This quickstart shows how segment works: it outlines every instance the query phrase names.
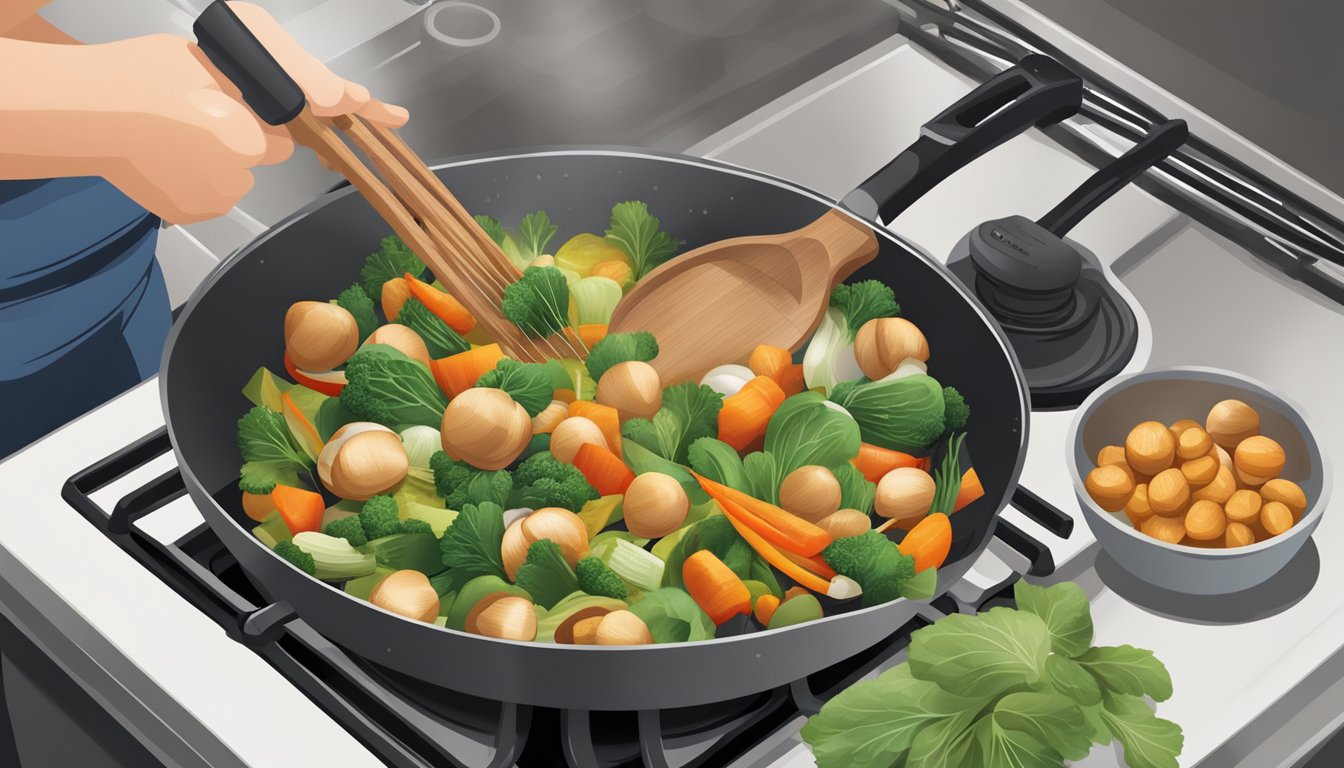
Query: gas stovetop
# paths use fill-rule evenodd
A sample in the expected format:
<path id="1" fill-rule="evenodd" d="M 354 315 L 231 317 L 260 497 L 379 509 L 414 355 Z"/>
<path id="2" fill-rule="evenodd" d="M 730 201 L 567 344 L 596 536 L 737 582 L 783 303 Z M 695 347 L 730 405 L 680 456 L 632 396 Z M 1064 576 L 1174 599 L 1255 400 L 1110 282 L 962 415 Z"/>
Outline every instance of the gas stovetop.
<path id="1" fill-rule="evenodd" d="M 561 713 L 428 693 L 392 673 L 352 658 L 297 621 L 276 625 L 284 611 L 253 613 L 265 605 L 184 496 L 163 437 L 156 381 L 150 381 L 0 464 L 6 509 L 23 511 L 0 534 L 0 610 L 167 764 L 214 766 L 314 764 L 351 766 L 492 763 L 557 764 L 561 758 L 609 765 L 666 755 L 668 763 L 783 768 L 812 764 L 796 734 L 806 712 L 837 687 L 899 661 L 906 626 L 877 648 L 790 689 L 702 710 L 650 716 Z M 1327 515 L 1304 553 L 1271 586 L 1248 594 L 1194 602 L 1144 589 L 1096 552 L 1095 542 L 1079 515 L 1062 452 L 1071 412 L 1034 412 L 1022 484 L 994 542 L 962 581 L 923 617 L 980 607 L 1017 579 L 1079 581 L 1092 597 L 1097 643 L 1150 646 L 1171 670 L 1177 693 L 1159 712 L 1186 729 L 1182 765 L 1263 766 L 1292 764 L 1336 729 L 1344 666 L 1344 595 L 1328 587 L 1344 578 L 1344 562 L 1318 554 L 1344 538 L 1344 520 Z M 1344 311 L 1314 287 L 1284 274 L 1297 261 L 1266 262 L 1266 239 L 1211 215 L 1189 191 L 1148 180 L 1117 195 L 1069 236 L 1117 276 L 1142 322 L 1129 372 L 1164 365 L 1211 365 L 1242 371 L 1287 392 L 1323 427 L 1326 451 L 1344 449 L 1344 413 L 1335 406 L 1344 359 L 1316 354 L 1312 338 L 1344 334 Z M 973 86 L 976 64 L 1003 65 L 946 33 L 906 26 L 905 33 L 840 57 L 843 61 L 792 90 L 691 146 L 688 152 L 773 173 L 839 198 L 903 148 L 922 122 Z M 895 232 L 941 261 L 974 225 L 1013 214 L 1036 218 L 1081 182 L 1101 156 L 1120 154 L 1130 140 L 1086 116 L 1067 128 L 1022 135 L 945 182 L 892 223 Z M 110 457 L 119 468 L 137 467 L 117 480 L 110 470 L 66 481 Z M 1100 747 L 1080 765 L 1117 766 L 1120 756 Z M 1168 97 L 1150 87 L 1138 96 L 1175 114 Z M 1181 111 L 1197 136 L 1209 133 L 1196 113 Z M 1087 46 L 1055 33 L 1070 52 L 1083 56 Z M 387 67 L 417 65 L 411 52 Z"/>

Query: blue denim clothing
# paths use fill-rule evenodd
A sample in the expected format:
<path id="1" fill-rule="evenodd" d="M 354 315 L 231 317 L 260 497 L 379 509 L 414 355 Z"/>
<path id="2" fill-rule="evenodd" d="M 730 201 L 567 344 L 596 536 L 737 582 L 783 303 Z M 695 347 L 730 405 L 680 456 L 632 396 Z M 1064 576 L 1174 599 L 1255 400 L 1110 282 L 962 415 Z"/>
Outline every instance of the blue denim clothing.
<path id="1" fill-rule="evenodd" d="M 166 289 L 155 255 L 159 221 L 101 178 L 0 181 L 0 458 L 9 454 L 156 373 L 172 317 Z"/>

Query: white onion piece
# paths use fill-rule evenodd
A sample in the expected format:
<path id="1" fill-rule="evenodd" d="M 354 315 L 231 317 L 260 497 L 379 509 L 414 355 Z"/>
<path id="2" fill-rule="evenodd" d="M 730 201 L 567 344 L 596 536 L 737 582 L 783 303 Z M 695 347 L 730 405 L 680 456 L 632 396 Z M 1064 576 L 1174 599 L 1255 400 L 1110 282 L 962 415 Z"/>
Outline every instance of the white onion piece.
<path id="1" fill-rule="evenodd" d="M 927 365 L 915 358 L 907 358 L 898 365 L 894 371 L 881 379 L 880 381 L 890 381 L 918 374 L 927 374 Z"/>
<path id="2" fill-rule="evenodd" d="M 335 459 L 346 441 L 359 434 L 372 431 L 383 431 L 396 434 L 391 429 L 381 424 L 370 422 L 353 422 L 338 429 L 326 443 L 323 447 L 317 458 L 316 466 L 319 477 L 325 487 L 330 488 L 331 479 L 330 472 Z"/>
<path id="3" fill-rule="evenodd" d="M 735 394 L 749 381 L 756 376 L 747 366 L 735 364 L 728 364 L 715 367 L 709 371 L 702 377 L 700 384 L 709 387 L 725 397 Z"/>
<path id="4" fill-rule="evenodd" d="M 414 425 L 403 430 L 400 434 L 404 447 L 408 456 L 411 468 L 429 469 L 429 457 L 443 446 L 439 430 L 429 426 L 421 425 Z"/>
<path id="5" fill-rule="evenodd" d="M 855 598 L 862 594 L 862 588 L 856 581 L 848 577 L 841 575 L 836 575 L 830 582 L 827 592 L 827 596 L 834 599 L 843 600 Z"/>
<path id="6" fill-rule="evenodd" d="M 506 529 L 518 520 L 522 519 L 531 514 L 534 510 L 530 508 L 517 508 L 508 510 L 503 513 L 503 524 Z"/>

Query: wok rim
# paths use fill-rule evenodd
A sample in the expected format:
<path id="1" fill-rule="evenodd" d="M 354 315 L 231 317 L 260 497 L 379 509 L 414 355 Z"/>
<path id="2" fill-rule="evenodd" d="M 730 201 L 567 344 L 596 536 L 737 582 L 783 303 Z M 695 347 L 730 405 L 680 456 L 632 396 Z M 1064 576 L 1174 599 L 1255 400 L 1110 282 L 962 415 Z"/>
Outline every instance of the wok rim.
<path id="1" fill-rule="evenodd" d="M 1013 370 L 1020 426 L 1016 457 L 1004 494 L 989 519 L 989 527 L 974 550 L 939 570 L 937 587 L 930 597 L 919 601 L 903 597 L 882 604 L 828 616 L 800 624 L 705 640 L 627 646 L 592 646 L 509 640 L 474 634 L 411 619 L 389 611 L 302 572 L 267 548 L 216 502 L 197 477 L 179 448 L 168 397 L 170 362 L 179 336 L 197 305 L 222 276 L 274 236 L 308 218 L 310 214 L 345 196 L 359 193 L 347 183 L 338 184 L 243 245 L 219 263 L 193 291 L 170 330 L 160 362 L 159 391 L 167 431 L 183 480 L 209 502 L 210 511 L 200 510 L 210 528 L 226 520 L 256 548 L 315 583 L 349 601 L 358 610 L 375 610 L 415 627 L 445 632 L 468 642 L 486 642 L 527 649 L 542 649 L 551 653 L 590 652 L 678 652 L 688 647 L 719 646 L 815 628 L 852 616 L 896 610 L 903 606 L 925 605 L 947 592 L 988 546 L 1003 510 L 1009 505 L 1024 468 L 1029 438 L 1031 409 L 1028 389 L 1021 364 L 1001 327 L 979 300 L 939 261 L 880 222 L 867 221 L 841 206 L 840 202 L 780 177 L 718 160 L 633 147 L 594 145 L 555 145 L 496 152 L 473 153 L 427 163 L 431 171 L 503 161 L 562 156 L 597 156 L 659 161 L 702 168 L 770 184 L 829 207 L 867 226 L 878 237 L 884 237 L 922 260 L 958 293 L 991 333 Z M 295 607 L 296 618 L 305 619 L 303 611 Z M 260 578 L 254 571 L 244 568 L 250 578 Z M 221 536 L 227 550 L 229 538 Z"/>

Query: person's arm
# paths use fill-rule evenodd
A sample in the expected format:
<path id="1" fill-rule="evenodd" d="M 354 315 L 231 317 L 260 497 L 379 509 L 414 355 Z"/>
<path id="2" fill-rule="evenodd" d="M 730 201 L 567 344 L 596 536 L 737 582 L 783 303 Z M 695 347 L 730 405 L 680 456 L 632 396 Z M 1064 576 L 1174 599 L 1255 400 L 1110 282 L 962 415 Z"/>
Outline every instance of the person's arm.
<path id="1" fill-rule="evenodd" d="M 77 40 L 58 28 L 34 12 L 28 19 L 21 21 L 0 33 L 3 37 L 14 40 L 68 45 L 81 43 Z"/>

